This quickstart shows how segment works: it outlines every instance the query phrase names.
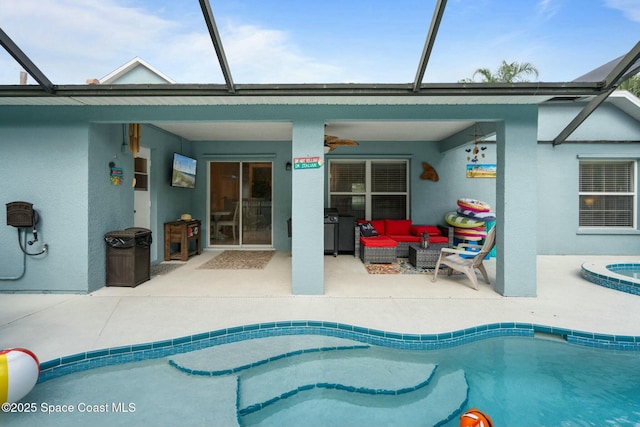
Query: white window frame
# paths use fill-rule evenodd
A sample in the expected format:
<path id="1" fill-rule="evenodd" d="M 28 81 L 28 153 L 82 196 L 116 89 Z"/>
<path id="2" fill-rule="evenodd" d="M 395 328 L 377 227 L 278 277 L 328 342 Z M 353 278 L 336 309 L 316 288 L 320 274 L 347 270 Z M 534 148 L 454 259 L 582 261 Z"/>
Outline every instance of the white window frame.
<path id="1" fill-rule="evenodd" d="M 585 230 L 626 230 L 637 229 L 638 204 L 638 160 L 633 158 L 600 158 L 588 156 L 586 159 L 579 156 L 579 167 L 578 178 L 580 181 L 580 165 L 586 163 L 595 163 L 600 164 L 608 162 L 612 162 L 619 163 L 624 162 L 632 164 L 632 171 L 633 175 L 631 181 L 633 187 L 631 192 L 587 192 L 578 190 L 578 195 L 579 203 L 578 208 L 580 211 L 580 200 L 582 196 L 632 196 L 632 207 L 633 211 L 632 218 L 632 225 L 628 226 L 610 225 L 603 225 L 591 226 L 578 224 L 579 228 Z M 578 221 L 580 221 L 580 212 L 578 212 Z"/>
<path id="2" fill-rule="evenodd" d="M 351 196 L 356 196 L 360 195 L 365 197 L 365 219 L 371 219 L 372 213 L 372 202 L 373 196 L 384 195 L 405 195 L 405 218 L 410 218 L 410 160 L 405 158 L 401 159 L 395 158 L 374 158 L 370 159 L 329 159 L 329 167 L 327 187 L 328 197 L 328 204 L 330 208 L 332 196 L 338 196 L 342 195 Z M 406 174 L 406 188 L 404 192 L 372 192 L 372 164 L 377 162 L 384 163 L 404 163 Z M 365 191 L 337 192 L 331 192 L 331 180 L 332 166 L 337 163 L 357 163 L 355 162 L 365 163 Z"/>

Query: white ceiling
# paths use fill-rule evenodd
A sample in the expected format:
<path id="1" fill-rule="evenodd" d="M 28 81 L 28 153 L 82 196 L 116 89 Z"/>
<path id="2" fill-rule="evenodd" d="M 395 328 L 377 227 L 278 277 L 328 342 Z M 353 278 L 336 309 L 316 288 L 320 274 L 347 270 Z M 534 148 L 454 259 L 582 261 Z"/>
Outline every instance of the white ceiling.
<path id="1" fill-rule="evenodd" d="M 473 125 L 472 121 L 348 121 L 327 123 L 326 128 L 326 134 L 358 141 L 438 141 L 446 138 Z M 233 122 L 160 122 L 152 123 L 156 126 L 190 141 L 291 141 L 292 126 L 291 122 L 249 122 L 235 121 Z"/>

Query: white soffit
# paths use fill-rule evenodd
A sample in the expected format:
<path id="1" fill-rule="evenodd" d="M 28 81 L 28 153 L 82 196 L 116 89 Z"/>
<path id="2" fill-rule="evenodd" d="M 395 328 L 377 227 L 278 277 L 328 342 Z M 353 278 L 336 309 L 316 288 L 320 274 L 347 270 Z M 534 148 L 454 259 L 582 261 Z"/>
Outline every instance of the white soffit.
<path id="1" fill-rule="evenodd" d="M 606 101 L 613 104 L 632 117 L 640 122 L 640 99 L 626 90 L 615 90 L 609 97 Z"/>
<path id="2" fill-rule="evenodd" d="M 438 141 L 472 126 L 473 121 L 359 121 L 357 122 L 333 122 L 327 124 L 326 133 L 334 136 L 362 141 Z M 191 141 L 291 141 L 292 125 L 288 122 L 239 122 L 157 122 L 152 124 L 171 133 Z"/>
<path id="3" fill-rule="evenodd" d="M 173 122 L 151 123 L 154 125 L 171 133 L 191 141 L 290 141 L 292 132 L 292 124 L 288 122 L 247 122 L 239 121 L 237 122 Z"/>
<path id="4" fill-rule="evenodd" d="M 357 122 L 334 122 L 327 124 L 326 133 L 332 135 L 340 137 L 363 141 L 439 141 L 454 134 L 472 126 L 474 122 L 470 121 L 369 121 L 366 122 L 361 121 Z"/>

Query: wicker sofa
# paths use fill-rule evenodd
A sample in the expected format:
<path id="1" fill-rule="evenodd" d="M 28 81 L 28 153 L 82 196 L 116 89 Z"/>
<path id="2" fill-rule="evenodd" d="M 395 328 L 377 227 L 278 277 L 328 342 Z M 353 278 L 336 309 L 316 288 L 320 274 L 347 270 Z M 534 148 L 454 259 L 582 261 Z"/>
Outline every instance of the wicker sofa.
<path id="1" fill-rule="evenodd" d="M 387 238 L 391 239 L 397 242 L 396 253 L 396 257 L 405 258 L 409 257 L 409 244 L 419 244 L 421 234 L 426 231 L 429 235 L 429 247 L 437 248 L 440 247 L 449 247 L 453 246 L 453 227 L 437 225 L 413 225 L 411 220 L 384 219 L 382 220 L 373 220 L 369 221 L 361 220 L 357 221 L 355 232 L 355 256 L 359 258 L 361 247 L 366 239 L 376 239 L 377 237 L 362 237 L 360 231 L 360 224 L 366 222 L 370 222 L 378 233 L 378 237 Z"/>

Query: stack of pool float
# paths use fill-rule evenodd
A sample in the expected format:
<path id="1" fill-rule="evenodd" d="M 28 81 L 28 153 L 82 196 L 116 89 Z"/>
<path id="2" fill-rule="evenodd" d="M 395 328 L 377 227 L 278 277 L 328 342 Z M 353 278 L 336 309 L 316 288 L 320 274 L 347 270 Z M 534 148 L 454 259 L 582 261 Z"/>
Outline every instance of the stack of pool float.
<path id="1" fill-rule="evenodd" d="M 454 227 L 454 238 L 456 244 L 467 242 L 476 243 L 484 239 L 487 233 L 487 222 L 491 222 L 495 221 L 495 213 L 492 212 L 489 204 L 475 199 L 462 198 L 457 201 L 458 207 L 456 211 L 450 212 L 445 216 L 445 221 L 450 225 Z"/>

